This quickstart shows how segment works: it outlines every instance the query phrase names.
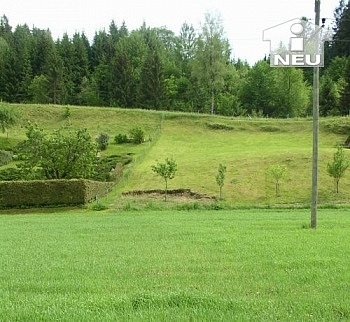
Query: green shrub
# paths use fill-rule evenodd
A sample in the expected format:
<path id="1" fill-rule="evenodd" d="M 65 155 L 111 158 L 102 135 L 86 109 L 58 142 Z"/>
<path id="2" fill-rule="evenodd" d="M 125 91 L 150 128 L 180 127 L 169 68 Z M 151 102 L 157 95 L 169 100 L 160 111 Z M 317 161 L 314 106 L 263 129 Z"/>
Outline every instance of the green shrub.
<path id="1" fill-rule="evenodd" d="M 103 151 L 107 149 L 109 142 L 109 137 L 107 133 L 103 132 L 102 131 L 96 139 L 97 144 L 100 151 Z"/>
<path id="2" fill-rule="evenodd" d="M 145 138 L 145 134 L 143 130 L 139 127 L 134 127 L 134 128 L 130 130 L 130 138 L 132 143 L 136 144 L 140 144 L 144 142 Z"/>
<path id="3" fill-rule="evenodd" d="M 110 155 L 112 156 L 101 157 L 96 164 L 94 173 L 95 173 L 91 179 L 98 181 L 118 181 L 121 175 L 123 170 L 123 166 L 131 162 L 132 161 L 132 157 L 128 155 Z"/>
<path id="4" fill-rule="evenodd" d="M 100 211 L 104 210 L 108 208 L 107 206 L 100 202 L 97 202 L 93 204 L 92 209 L 92 210 L 96 211 Z"/>
<path id="5" fill-rule="evenodd" d="M 129 143 L 129 140 L 126 134 L 117 134 L 115 137 L 115 143 L 118 144 L 122 144 Z"/>
<path id="6" fill-rule="evenodd" d="M 23 174 L 21 170 L 17 168 L 9 168 L 1 170 L 0 171 L 0 181 L 14 181 L 23 180 Z"/>
<path id="7" fill-rule="evenodd" d="M 326 120 L 323 124 L 326 130 L 332 133 L 339 134 L 349 134 L 350 132 L 350 122 L 348 118 L 338 118 L 334 119 Z"/>
<path id="8" fill-rule="evenodd" d="M 12 152 L 3 150 L 0 150 L 0 165 L 5 165 L 12 161 L 13 157 L 13 156 Z"/>

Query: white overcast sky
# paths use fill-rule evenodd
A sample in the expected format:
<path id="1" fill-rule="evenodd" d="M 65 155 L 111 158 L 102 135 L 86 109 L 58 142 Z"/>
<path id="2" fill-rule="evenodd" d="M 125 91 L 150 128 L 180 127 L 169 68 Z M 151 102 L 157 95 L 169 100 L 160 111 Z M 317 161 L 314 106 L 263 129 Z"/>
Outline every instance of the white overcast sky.
<path id="1" fill-rule="evenodd" d="M 101 29 L 107 29 L 113 18 L 119 27 L 124 20 L 129 30 L 138 29 L 144 21 L 147 26 L 154 27 L 164 26 L 178 34 L 182 24 L 186 22 L 193 25 L 197 30 L 204 19 L 205 12 L 216 12 L 220 14 L 223 20 L 225 35 L 229 40 L 232 48 L 234 58 L 246 60 L 251 64 L 262 58 L 269 50 L 268 43 L 262 41 L 262 31 L 279 23 L 304 16 L 311 19 L 315 17 L 314 8 L 315 0 L 175 0 L 93 0 L 0 0 L 0 16 L 4 14 L 8 17 L 10 25 L 14 27 L 19 24 L 26 24 L 30 27 L 34 27 L 51 30 L 54 39 L 61 38 L 66 31 L 70 37 L 76 32 L 84 32 L 91 41 L 95 32 Z M 333 11 L 339 5 L 339 0 L 321 0 L 321 17 L 333 18 Z"/>

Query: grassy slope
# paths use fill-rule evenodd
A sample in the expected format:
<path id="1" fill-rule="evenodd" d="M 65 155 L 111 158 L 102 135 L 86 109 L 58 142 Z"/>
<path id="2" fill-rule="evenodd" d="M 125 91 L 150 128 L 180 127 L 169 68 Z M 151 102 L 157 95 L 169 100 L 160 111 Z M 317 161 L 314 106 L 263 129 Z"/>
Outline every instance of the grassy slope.
<path id="1" fill-rule="evenodd" d="M 112 154 L 132 152 L 138 156 L 124 184 L 118 187 L 118 192 L 133 190 L 164 189 L 164 182 L 149 169 L 157 160 L 162 161 L 167 157 L 174 157 L 178 164 L 178 171 L 175 178 L 169 183 L 169 188 L 189 188 L 194 191 L 214 196 L 218 196 L 218 188 L 215 181 L 218 166 L 221 162 L 227 166 L 227 172 L 223 193 L 226 200 L 235 204 L 277 203 L 308 203 L 310 199 L 312 140 L 312 124 L 310 120 L 233 119 L 216 116 L 119 109 L 70 107 L 71 117 L 69 122 L 64 117 L 65 107 L 41 105 L 13 105 L 22 115 L 21 125 L 9 130 L 9 143 L 4 134 L 0 141 L 0 145 L 9 145 L 24 139 L 25 131 L 23 127 L 27 120 L 37 123 L 46 130 L 50 131 L 61 126 L 65 126 L 69 123 L 71 128 L 87 127 L 92 135 L 96 136 L 101 132 L 107 132 L 112 140 L 117 133 L 126 133 L 134 126 L 140 126 L 146 131 L 146 137 L 156 138 L 158 129 L 161 125 L 161 133 L 157 140 L 139 146 L 111 144 L 105 153 Z M 327 175 L 326 168 L 327 162 L 331 160 L 336 145 L 343 142 L 347 136 L 333 134 L 324 130 L 322 125 L 325 120 L 321 120 L 319 179 L 319 202 L 326 203 L 336 201 L 349 202 L 348 193 L 350 186 L 350 181 L 347 177 L 341 180 L 339 195 L 333 194 L 333 180 Z M 268 165 L 280 163 L 287 165 L 287 173 L 280 186 L 281 196 L 276 200 L 274 193 L 274 182 L 264 174 Z M 213 129 L 213 127 L 225 127 L 225 129 Z"/>
<path id="2" fill-rule="evenodd" d="M 127 212 L 118 213 L 112 212 L 79 214 L 75 211 L 51 214 L 0 216 L 0 272 L 0 321 L 260 321 L 337 321 L 350 319 L 349 288 L 350 275 L 348 267 L 350 235 L 350 218 L 347 210 L 319 210 L 320 222 L 317 230 L 301 229 L 308 224 L 309 210 L 210 211 L 190 212 L 161 211 Z"/>
<path id="3" fill-rule="evenodd" d="M 151 165 L 155 163 L 156 159 L 162 160 L 168 156 L 172 156 L 178 161 L 179 169 L 177 175 L 170 183 L 170 188 L 189 188 L 199 192 L 214 195 L 218 195 L 218 188 L 215 181 L 218 166 L 221 162 L 227 166 L 227 171 L 225 184 L 223 191 L 225 199 L 235 203 L 275 203 L 274 182 L 265 175 L 266 169 L 269 165 L 280 163 L 286 165 L 288 171 L 281 183 L 281 195 L 276 202 L 291 203 L 307 203 L 310 199 L 312 142 L 312 125 L 310 121 L 300 121 L 262 120 L 258 121 L 240 120 L 233 120 L 217 117 L 201 117 L 195 118 L 184 118 L 165 120 L 161 137 L 142 163 L 135 170 L 125 189 L 137 189 L 164 188 L 163 182 L 149 171 Z M 343 136 L 321 132 L 320 139 L 320 156 L 319 175 L 320 197 L 322 202 L 330 202 L 336 200 L 348 200 L 347 196 L 350 186 L 350 181 L 346 178 L 341 181 L 341 193 L 337 196 L 333 194 L 333 182 L 326 172 L 326 164 L 331 160 L 335 145 L 345 140 Z M 206 123 L 225 124 L 234 130 L 211 130 Z"/>

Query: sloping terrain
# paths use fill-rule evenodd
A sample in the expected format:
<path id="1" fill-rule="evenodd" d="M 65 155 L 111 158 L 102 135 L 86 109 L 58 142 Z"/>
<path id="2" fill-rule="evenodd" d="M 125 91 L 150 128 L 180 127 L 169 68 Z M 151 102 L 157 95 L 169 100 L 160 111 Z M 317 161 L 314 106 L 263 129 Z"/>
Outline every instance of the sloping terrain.
<path id="1" fill-rule="evenodd" d="M 123 192 L 144 190 L 165 189 L 164 180 L 153 173 L 150 167 L 158 161 L 162 162 L 167 157 L 174 157 L 179 167 L 174 179 L 169 181 L 169 189 L 189 189 L 193 192 L 214 197 L 218 197 L 219 191 L 215 178 L 220 163 L 227 167 L 223 192 L 223 196 L 226 201 L 237 204 L 309 203 L 311 190 L 312 124 L 311 119 L 255 119 L 233 118 L 206 115 L 109 108 L 85 107 L 69 107 L 70 117 L 65 116 L 66 107 L 47 105 L 9 105 L 21 114 L 21 122 L 16 126 L 9 129 L 8 138 L 6 134 L 1 135 L 0 142 L 1 148 L 9 148 L 25 138 L 25 125 L 28 121 L 36 123 L 46 131 L 50 132 L 60 127 L 79 128 L 87 128 L 92 135 L 96 136 L 102 132 L 108 133 L 110 138 L 108 149 L 102 153 L 107 155 L 133 153 L 134 161 L 126 169 L 124 178 L 117 188 L 115 196 Z M 346 130 L 349 126 L 350 122 L 347 118 L 337 119 L 324 119 L 320 121 L 319 178 L 319 201 L 324 203 L 349 201 L 350 180 L 348 175 L 341 180 L 339 194 L 333 192 L 333 179 L 329 177 L 326 170 L 327 162 L 331 161 L 336 146 L 345 142 L 347 137 Z M 114 144 L 114 136 L 120 133 L 126 133 L 136 125 L 144 129 L 146 142 L 140 145 L 125 144 L 121 145 Z M 276 198 L 274 181 L 266 172 L 268 167 L 277 164 L 283 164 L 287 170 L 280 183 L 280 195 Z"/>

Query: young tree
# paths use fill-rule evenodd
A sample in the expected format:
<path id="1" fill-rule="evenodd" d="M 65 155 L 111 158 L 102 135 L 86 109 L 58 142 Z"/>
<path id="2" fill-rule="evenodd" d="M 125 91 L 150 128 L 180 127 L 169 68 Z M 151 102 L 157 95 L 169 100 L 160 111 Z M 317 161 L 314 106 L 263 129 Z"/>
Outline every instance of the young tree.
<path id="1" fill-rule="evenodd" d="M 279 195 L 279 186 L 281 178 L 283 177 L 286 171 L 286 167 L 283 165 L 278 164 L 274 165 L 271 165 L 267 170 L 267 174 L 271 176 L 275 181 L 275 189 L 276 197 L 280 196 Z"/>
<path id="2" fill-rule="evenodd" d="M 338 193 L 339 191 L 339 182 L 342 177 L 344 177 L 345 173 L 347 169 L 350 165 L 350 160 L 347 159 L 345 155 L 344 149 L 340 146 L 338 146 L 336 151 L 333 156 L 333 160 L 332 162 L 327 164 L 327 171 L 329 175 L 333 178 L 334 178 L 335 186 L 335 192 Z"/>
<path id="3" fill-rule="evenodd" d="M 216 181 L 218 185 L 220 190 L 219 194 L 219 198 L 222 199 L 222 188 L 224 184 L 225 179 L 226 167 L 225 165 L 221 164 L 220 163 L 218 170 L 218 172 L 216 176 Z"/>
<path id="4" fill-rule="evenodd" d="M 177 170 L 177 164 L 175 160 L 167 158 L 166 158 L 164 163 L 159 163 L 158 161 L 157 165 L 152 165 L 151 167 L 152 171 L 163 178 L 165 182 L 165 201 L 167 200 L 168 182 L 168 180 L 173 179 Z"/>

